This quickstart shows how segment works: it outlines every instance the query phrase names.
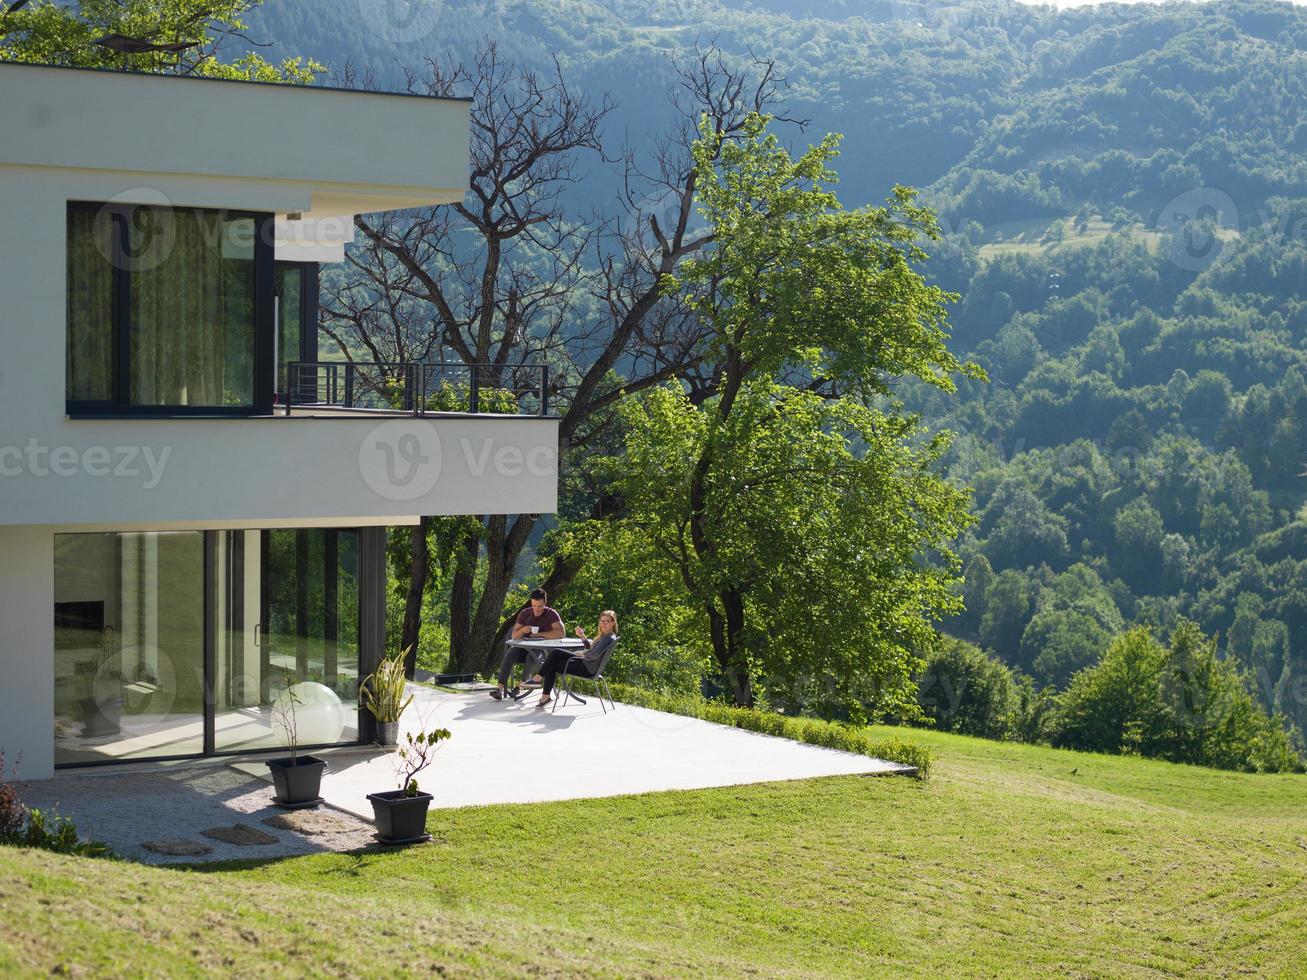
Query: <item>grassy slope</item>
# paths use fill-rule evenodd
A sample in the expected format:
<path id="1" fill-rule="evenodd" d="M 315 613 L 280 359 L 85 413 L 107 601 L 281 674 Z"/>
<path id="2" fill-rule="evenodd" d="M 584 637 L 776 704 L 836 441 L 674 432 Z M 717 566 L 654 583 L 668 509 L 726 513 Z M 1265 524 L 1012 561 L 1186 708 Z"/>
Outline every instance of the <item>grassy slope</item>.
<path id="1" fill-rule="evenodd" d="M 985 974 L 1237 972 L 1290 975 L 1300 969 L 1307 905 L 1307 777 L 1246 775 L 920 733 L 942 756 L 932 780 L 844 778 L 584 802 L 479 808 L 436 813 L 431 822 L 442 843 L 398 853 L 320 856 L 187 873 L 0 850 L 0 975 L 47 973 L 62 962 L 98 974 L 240 970 L 375 975 L 404 963 L 421 973 L 439 965 L 455 973 L 764 973 L 860 975 L 909 972 Z"/>

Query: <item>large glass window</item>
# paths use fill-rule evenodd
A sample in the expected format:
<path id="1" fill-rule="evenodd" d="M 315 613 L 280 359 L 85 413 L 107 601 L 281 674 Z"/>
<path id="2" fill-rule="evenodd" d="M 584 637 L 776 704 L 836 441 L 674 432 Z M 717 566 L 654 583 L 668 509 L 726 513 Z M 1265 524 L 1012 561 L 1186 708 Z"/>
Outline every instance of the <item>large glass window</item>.
<path id="1" fill-rule="evenodd" d="M 360 646 L 358 567 L 358 531 L 343 529 L 283 529 L 224 532 L 220 556 L 222 634 L 217 649 L 215 749 L 221 751 L 268 748 L 285 744 L 276 717 L 292 705 L 300 743 L 307 745 L 357 741 Z"/>
<path id="2" fill-rule="evenodd" d="M 103 410 L 172 411 L 212 410 L 237 411 L 269 410 L 271 403 L 271 365 L 265 382 L 258 369 L 262 320 L 271 331 L 271 288 L 259 289 L 261 263 L 271 270 L 271 243 L 265 240 L 269 216 L 173 208 L 73 204 L 68 210 L 68 319 L 67 396 L 70 412 Z M 268 308 L 260 317 L 260 302 Z"/>
<path id="3" fill-rule="evenodd" d="M 203 751 L 204 541 L 203 532 L 58 534 L 55 538 L 55 762 L 62 765 L 111 760 L 198 754 Z"/>
<path id="4" fill-rule="evenodd" d="M 114 223 L 110 215 L 71 209 L 68 215 L 67 294 L 67 397 L 69 401 L 107 402 L 113 399 L 113 344 L 114 279 L 112 261 L 114 249 Z"/>
<path id="5" fill-rule="evenodd" d="M 278 391 L 282 393 L 291 391 L 288 365 L 305 359 L 301 356 L 302 321 L 303 315 L 304 269 L 298 264 L 278 263 L 277 276 L 278 315 L 277 320 L 277 341 L 279 377 Z"/>
<path id="6" fill-rule="evenodd" d="M 60 534 L 55 536 L 55 761 L 58 766 L 282 747 L 287 741 L 282 719 L 292 712 L 301 746 L 357 742 L 359 736 L 357 695 L 361 656 L 360 532 L 352 529 L 259 530 Z"/>
<path id="7" fill-rule="evenodd" d="M 316 362 L 317 356 L 318 267 L 315 263 L 278 261 L 276 265 L 276 289 L 277 303 L 276 336 L 277 389 L 279 401 L 316 401 L 317 380 L 314 368 L 293 369 L 292 365 L 298 362 Z"/>

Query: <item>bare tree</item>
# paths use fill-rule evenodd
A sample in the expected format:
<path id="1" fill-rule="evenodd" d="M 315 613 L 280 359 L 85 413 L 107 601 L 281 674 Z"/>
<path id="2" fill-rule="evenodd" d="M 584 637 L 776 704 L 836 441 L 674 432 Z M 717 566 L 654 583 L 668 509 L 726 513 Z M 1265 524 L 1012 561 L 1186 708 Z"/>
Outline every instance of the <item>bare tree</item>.
<path id="1" fill-rule="evenodd" d="M 700 361 L 701 328 L 667 292 L 666 277 L 712 241 L 710 235 L 695 227 L 695 176 L 690 149 L 702 119 L 729 141 L 751 112 L 769 110 L 781 85 L 772 63 L 755 60 L 747 70 L 732 66 L 715 46 L 697 51 L 692 63 L 678 67 L 672 92 L 675 125 L 642 153 L 628 148 L 610 158 L 604 154 L 602 124 L 614 106 L 606 96 L 597 102 L 569 88 L 558 65 L 542 74 L 506 62 L 490 43 L 467 68 L 429 59 L 422 74 L 409 73 L 409 89 L 444 96 L 472 89 L 471 189 L 464 202 L 380 219 L 355 219 L 365 241 L 349 255 L 350 281 L 332 291 L 323 308 L 323 329 L 349 358 L 364 352 L 375 360 L 450 358 L 478 371 L 481 384 L 492 387 L 509 380 L 514 364 L 533 359 L 550 364 L 550 402 L 561 407 L 559 462 L 583 453 L 610 420 L 617 401 L 669 379 L 689 377 Z M 450 588 L 451 660 L 458 671 L 482 671 L 510 625 L 503 608 L 519 560 L 540 515 L 487 515 L 463 524 Z M 586 163 L 620 168 L 621 192 L 607 214 L 569 215 L 564 202 L 566 187 L 584 179 Z M 412 532 L 410 578 L 402 646 L 415 645 L 430 561 L 427 520 Z M 620 512 L 620 501 L 597 490 L 591 516 L 602 519 Z M 560 559 L 545 581 L 554 592 L 564 587 L 577 570 Z"/>

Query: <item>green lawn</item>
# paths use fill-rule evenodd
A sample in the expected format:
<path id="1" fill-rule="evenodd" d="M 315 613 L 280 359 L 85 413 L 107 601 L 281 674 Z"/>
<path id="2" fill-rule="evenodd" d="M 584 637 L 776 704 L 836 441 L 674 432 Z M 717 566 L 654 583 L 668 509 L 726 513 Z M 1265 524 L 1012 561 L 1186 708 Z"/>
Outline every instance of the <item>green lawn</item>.
<path id="1" fill-rule="evenodd" d="M 88 975 L 217 972 L 361 975 L 400 973 L 568 974 L 975 975 L 1250 973 L 1302 976 L 1307 928 L 1307 776 L 1256 776 L 914 732 L 941 757 L 930 780 L 851 777 L 595 801 L 436 812 L 430 823 L 441 842 L 403 852 L 320 856 L 182 872 L 0 849 L 0 975 L 48 975 L 56 966 Z"/>

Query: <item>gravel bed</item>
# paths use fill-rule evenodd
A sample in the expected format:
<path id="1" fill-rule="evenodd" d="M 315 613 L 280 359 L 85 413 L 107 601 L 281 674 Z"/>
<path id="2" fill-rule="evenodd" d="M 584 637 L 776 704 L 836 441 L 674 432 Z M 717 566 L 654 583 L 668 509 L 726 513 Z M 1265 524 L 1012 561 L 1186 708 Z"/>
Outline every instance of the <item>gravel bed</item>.
<path id="1" fill-rule="evenodd" d="M 332 851 L 351 851 L 375 845 L 373 824 L 351 815 L 322 806 L 310 812 L 323 815 L 320 820 L 267 820 L 288 815 L 273 803 L 270 783 L 226 766 L 208 766 L 145 772 L 82 773 L 20 784 L 20 797 L 28 807 L 55 810 L 74 819 L 81 837 L 106 842 L 119 857 L 150 864 L 171 864 L 246 859 L 264 859 Z M 221 839 L 261 839 L 266 833 L 276 843 L 234 844 Z M 260 833 L 229 832 L 237 824 Z M 228 832 L 203 834 L 224 827 Z M 305 827 L 310 833 L 289 828 Z M 208 847 L 208 853 L 193 853 Z"/>

